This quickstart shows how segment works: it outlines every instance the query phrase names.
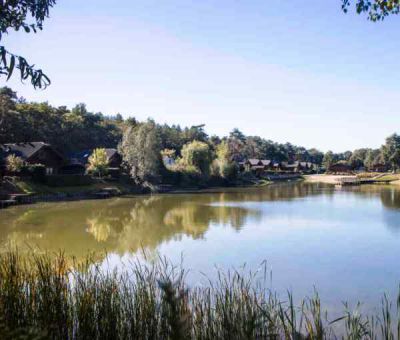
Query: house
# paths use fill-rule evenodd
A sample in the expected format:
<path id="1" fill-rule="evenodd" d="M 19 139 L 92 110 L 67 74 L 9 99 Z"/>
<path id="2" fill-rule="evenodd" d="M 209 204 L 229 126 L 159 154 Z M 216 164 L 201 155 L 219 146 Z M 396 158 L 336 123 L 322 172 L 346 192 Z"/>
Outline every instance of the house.
<path id="1" fill-rule="evenodd" d="M 281 162 L 281 168 L 283 171 L 290 172 L 298 172 L 299 170 L 299 162 L 297 162 L 291 163 L 285 161 Z"/>
<path id="2" fill-rule="evenodd" d="M 348 174 L 352 172 L 352 170 L 350 166 L 344 163 L 339 162 L 334 164 L 333 164 L 328 167 L 327 172 L 333 174 Z"/>
<path id="3" fill-rule="evenodd" d="M 248 159 L 247 161 L 243 162 L 244 168 L 249 171 L 251 170 L 254 171 L 261 171 L 268 170 L 272 165 L 272 161 L 263 159 L 264 160 L 256 159 Z"/>
<path id="4" fill-rule="evenodd" d="M 93 152 L 92 148 L 78 152 L 72 153 L 68 155 L 69 164 L 65 165 L 62 169 L 62 172 L 66 174 L 84 174 L 89 162 L 89 158 Z M 122 157 L 115 148 L 105 148 L 106 156 L 107 154 L 108 168 L 109 172 L 114 172 L 119 171 L 122 161 Z"/>
<path id="5" fill-rule="evenodd" d="M 382 163 L 378 163 L 373 165 L 372 165 L 369 170 L 375 172 L 387 172 L 388 168 L 387 165 L 386 165 Z"/>
<path id="6" fill-rule="evenodd" d="M 49 144 L 42 142 L 27 142 L 25 143 L 20 143 L 0 144 L 0 152 L 2 156 L 1 158 L 6 159 L 10 155 L 14 155 L 23 159 L 26 163 L 31 164 L 43 164 L 46 168 L 46 173 L 47 175 L 58 173 L 59 169 L 65 164 L 65 157 Z"/>
<path id="7" fill-rule="evenodd" d="M 105 148 L 105 149 L 107 156 L 108 164 L 109 168 L 119 169 L 122 163 L 122 156 L 118 153 L 117 149 L 113 148 Z"/>
<path id="8" fill-rule="evenodd" d="M 268 170 L 272 169 L 273 164 L 274 163 L 270 160 L 262 159 L 264 160 L 260 160 L 261 164 L 264 166 L 264 170 Z"/>

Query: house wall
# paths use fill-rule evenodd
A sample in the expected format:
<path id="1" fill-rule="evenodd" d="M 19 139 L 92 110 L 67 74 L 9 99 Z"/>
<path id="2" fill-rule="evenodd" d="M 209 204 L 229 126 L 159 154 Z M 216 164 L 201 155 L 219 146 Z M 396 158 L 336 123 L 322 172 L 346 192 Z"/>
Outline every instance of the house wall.
<path id="1" fill-rule="evenodd" d="M 46 147 L 44 147 L 34 154 L 34 155 L 25 161 L 30 164 L 43 164 L 46 168 L 53 169 L 52 171 L 53 173 L 57 173 L 58 169 L 62 166 L 64 165 L 64 160 L 60 155 L 50 148 Z"/>

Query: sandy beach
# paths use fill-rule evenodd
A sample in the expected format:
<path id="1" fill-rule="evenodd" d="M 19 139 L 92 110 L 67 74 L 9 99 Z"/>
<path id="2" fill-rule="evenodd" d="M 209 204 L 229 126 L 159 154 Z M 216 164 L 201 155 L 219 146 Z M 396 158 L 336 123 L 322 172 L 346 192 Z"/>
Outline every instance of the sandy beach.
<path id="1" fill-rule="evenodd" d="M 316 174 L 314 175 L 305 175 L 304 177 L 306 181 L 311 182 L 317 182 L 331 184 L 337 184 L 339 178 L 346 178 L 346 177 L 350 178 L 354 178 L 356 176 L 350 175 L 330 175 L 320 174 Z"/>

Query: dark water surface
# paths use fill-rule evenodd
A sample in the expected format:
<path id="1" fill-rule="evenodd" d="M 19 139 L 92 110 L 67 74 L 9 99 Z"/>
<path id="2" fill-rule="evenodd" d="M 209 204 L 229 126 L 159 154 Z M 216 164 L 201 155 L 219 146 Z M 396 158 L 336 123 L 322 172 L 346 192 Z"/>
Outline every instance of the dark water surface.
<path id="1" fill-rule="evenodd" d="M 337 307 L 344 299 L 353 302 L 359 300 L 364 301 L 368 307 L 377 305 L 384 291 L 395 297 L 400 278 L 400 188 L 395 186 L 361 186 L 342 189 L 315 183 L 287 183 L 258 188 L 233 189 L 210 193 L 145 196 L 107 200 L 41 204 L 15 207 L 0 211 L 0 245 L 5 249 L 10 243 L 27 252 L 32 247 L 53 251 L 64 249 L 67 254 L 82 258 L 90 251 L 94 253 L 97 259 L 115 266 L 125 263 L 142 249 L 147 250 L 149 258 L 157 258 L 158 254 L 164 255 L 174 262 L 179 262 L 183 255 L 184 266 L 191 269 L 188 279 L 195 285 L 205 281 L 201 273 L 213 278 L 217 267 L 227 269 L 245 264 L 249 269 L 256 270 L 265 259 L 272 274 L 269 285 L 280 292 L 291 289 L 298 298 L 312 293 L 314 285 L 327 305 Z M 109 254 L 106 260 L 105 249 Z"/>

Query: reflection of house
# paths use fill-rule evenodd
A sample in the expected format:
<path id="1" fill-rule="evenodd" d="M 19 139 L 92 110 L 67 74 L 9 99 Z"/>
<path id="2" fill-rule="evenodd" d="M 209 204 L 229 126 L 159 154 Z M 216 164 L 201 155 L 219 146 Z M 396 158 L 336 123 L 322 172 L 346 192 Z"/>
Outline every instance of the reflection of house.
<path id="1" fill-rule="evenodd" d="M 64 165 L 65 161 L 64 157 L 56 150 L 49 144 L 42 142 L 29 142 L 25 143 L 0 144 L 0 152 L 2 155 L 3 160 L 10 155 L 14 155 L 23 159 L 26 163 L 31 164 L 43 164 L 46 168 L 46 173 L 49 174 L 57 173 L 60 168 Z"/>

